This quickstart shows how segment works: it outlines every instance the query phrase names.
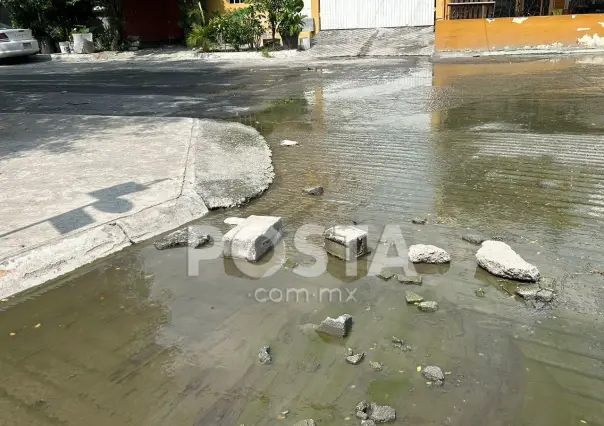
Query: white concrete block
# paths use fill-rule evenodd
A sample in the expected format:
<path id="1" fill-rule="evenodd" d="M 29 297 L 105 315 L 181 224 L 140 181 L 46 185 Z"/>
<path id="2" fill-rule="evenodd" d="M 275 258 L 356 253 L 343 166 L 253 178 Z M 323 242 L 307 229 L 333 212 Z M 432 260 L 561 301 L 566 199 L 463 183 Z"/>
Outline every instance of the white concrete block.
<path id="1" fill-rule="evenodd" d="M 360 257 L 368 253 L 367 240 L 367 232 L 361 229 L 351 226 L 334 226 L 324 231 L 324 239 L 325 237 L 324 247 L 327 252 L 339 258 L 349 261 Z"/>
<path id="2" fill-rule="evenodd" d="M 252 215 L 236 226 L 223 236 L 223 255 L 226 257 L 244 259 L 254 262 L 258 261 L 262 256 L 276 245 L 281 240 L 282 234 L 282 222 L 281 217 L 265 216 L 258 216 Z"/>

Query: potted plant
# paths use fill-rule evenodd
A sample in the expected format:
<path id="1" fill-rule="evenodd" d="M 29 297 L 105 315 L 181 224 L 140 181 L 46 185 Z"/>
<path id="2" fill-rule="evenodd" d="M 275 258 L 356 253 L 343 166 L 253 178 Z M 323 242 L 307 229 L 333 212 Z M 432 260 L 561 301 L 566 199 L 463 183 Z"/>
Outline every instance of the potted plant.
<path id="1" fill-rule="evenodd" d="M 94 53 L 95 49 L 94 48 L 93 35 L 87 27 L 82 26 L 78 26 L 72 31 L 73 49 L 74 53 L 79 54 L 83 54 Z"/>
<path id="2" fill-rule="evenodd" d="M 285 0 L 284 7 L 280 15 L 279 23 L 278 27 L 279 33 L 283 41 L 284 46 L 290 49 L 297 49 L 299 36 L 304 26 L 304 16 L 300 13 L 304 6 L 303 0 Z"/>

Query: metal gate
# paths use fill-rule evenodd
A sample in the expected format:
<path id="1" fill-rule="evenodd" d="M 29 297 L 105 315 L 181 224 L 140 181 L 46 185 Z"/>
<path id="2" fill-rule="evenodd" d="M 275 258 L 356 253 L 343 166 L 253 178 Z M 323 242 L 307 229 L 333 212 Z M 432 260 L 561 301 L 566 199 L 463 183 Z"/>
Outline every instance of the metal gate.
<path id="1" fill-rule="evenodd" d="M 426 26 L 434 24 L 434 15 L 435 5 L 434 0 L 320 0 L 320 30 L 367 28 L 377 28 L 411 26 Z"/>

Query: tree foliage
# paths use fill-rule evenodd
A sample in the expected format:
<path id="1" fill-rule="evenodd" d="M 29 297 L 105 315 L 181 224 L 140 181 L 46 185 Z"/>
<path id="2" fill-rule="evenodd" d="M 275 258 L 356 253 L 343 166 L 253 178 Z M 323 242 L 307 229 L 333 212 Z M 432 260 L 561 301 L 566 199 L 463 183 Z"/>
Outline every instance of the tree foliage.
<path id="1" fill-rule="evenodd" d="M 0 0 L 0 4 L 6 7 L 10 14 L 15 26 L 25 28 L 31 29 L 36 37 L 43 37 L 47 36 L 57 41 L 67 40 L 73 28 L 77 26 L 86 25 L 93 17 L 92 0 Z"/>

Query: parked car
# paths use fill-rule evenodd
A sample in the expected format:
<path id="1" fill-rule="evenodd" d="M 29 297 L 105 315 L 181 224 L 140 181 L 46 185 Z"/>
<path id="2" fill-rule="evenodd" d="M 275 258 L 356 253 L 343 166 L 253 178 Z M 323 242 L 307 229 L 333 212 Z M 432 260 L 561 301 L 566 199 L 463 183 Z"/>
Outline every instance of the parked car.
<path id="1" fill-rule="evenodd" d="M 39 53 L 39 44 L 37 40 L 33 38 L 32 31 L 27 29 L 15 29 L 5 24 L 0 23 L 0 58 L 31 55 Z"/>

